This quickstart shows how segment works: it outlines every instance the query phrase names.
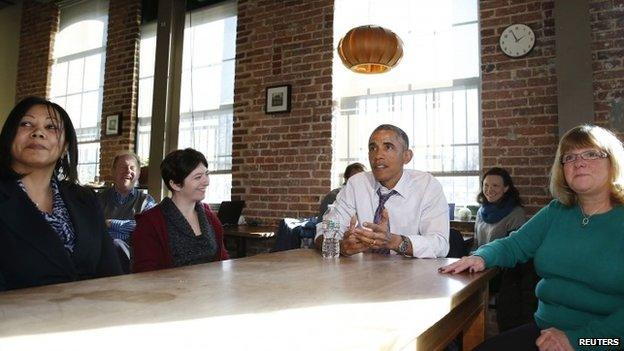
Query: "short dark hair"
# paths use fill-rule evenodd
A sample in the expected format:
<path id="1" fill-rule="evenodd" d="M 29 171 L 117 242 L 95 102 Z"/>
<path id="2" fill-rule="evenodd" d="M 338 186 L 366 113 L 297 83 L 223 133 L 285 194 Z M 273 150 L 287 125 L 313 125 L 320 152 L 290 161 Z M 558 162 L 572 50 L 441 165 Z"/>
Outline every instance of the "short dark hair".
<path id="1" fill-rule="evenodd" d="M 483 204 L 490 204 L 485 196 L 483 192 L 483 182 L 487 176 L 492 175 L 500 176 L 503 181 L 503 185 L 508 187 L 508 189 L 500 199 L 499 204 L 502 205 L 506 203 L 510 199 L 513 206 L 522 206 L 522 204 L 519 192 L 514 185 L 511 177 L 507 170 L 503 168 L 498 167 L 494 167 L 489 170 L 483 175 L 480 186 L 481 190 L 477 198 L 478 203 Z"/>
<path id="2" fill-rule="evenodd" d="M 207 167 L 207 161 L 204 155 L 200 152 L 191 148 L 185 148 L 187 149 L 173 151 L 166 155 L 160 165 L 161 175 L 165 184 L 170 191 L 174 191 L 168 181 L 172 181 L 176 184 L 183 185 L 184 180 L 200 163 Z"/>
<path id="3" fill-rule="evenodd" d="M 371 134 L 371 135 L 381 130 L 385 130 L 392 131 L 397 134 L 398 137 L 403 141 L 405 145 L 405 149 L 409 149 L 410 145 L 409 143 L 409 139 L 406 133 L 400 128 L 394 125 L 388 124 L 382 124 L 375 128 Z"/>
<path id="4" fill-rule="evenodd" d="M 345 169 L 343 177 L 344 177 L 345 182 L 353 175 L 366 169 L 364 165 L 361 163 L 357 162 L 355 163 L 349 164 Z"/>
<path id="5" fill-rule="evenodd" d="M 13 157 L 11 150 L 22 117 L 34 106 L 41 105 L 46 107 L 49 116 L 53 116 L 55 111 L 60 119 L 60 127 L 64 128 L 65 141 L 68 145 L 67 150 L 56 163 L 54 171 L 57 179 L 69 181 L 73 183 L 78 183 L 77 172 L 78 152 L 76 132 L 69 116 L 65 110 L 57 104 L 43 98 L 34 96 L 30 96 L 21 100 L 11 111 L 8 116 L 0 133 L 0 179 L 7 180 L 12 180 L 21 179 L 26 174 L 19 174 L 12 169 Z"/>

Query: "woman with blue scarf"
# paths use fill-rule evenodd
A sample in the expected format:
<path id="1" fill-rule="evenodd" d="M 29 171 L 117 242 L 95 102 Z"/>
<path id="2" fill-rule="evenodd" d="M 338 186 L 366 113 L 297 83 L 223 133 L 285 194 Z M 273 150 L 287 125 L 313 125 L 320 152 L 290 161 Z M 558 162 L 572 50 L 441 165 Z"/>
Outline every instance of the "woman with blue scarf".
<path id="1" fill-rule="evenodd" d="M 477 215 L 475 226 L 475 241 L 474 250 L 497 239 L 505 237 L 511 232 L 521 227 L 526 221 L 518 190 L 516 189 L 508 172 L 502 168 L 494 167 L 484 174 L 482 185 L 482 190 L 476 199 L 481 205 Z M 499 331 L 505 331 L 531 321 L 537 302 L 533 292 L 538 279 L 534 271 L 532 262 L 520 263 L 512 268 L 506 268 L 490 282 L 490 293 L 496 304 L 496 318 Z"/>
<path id="2" fill-rule="evenodd" d="M 476 216 L 474 250 L 496 239 L 507 236 L 509 232 L 517 229 L 523 225 L 526 220 L 524 210 L 522 206 L 518 190 L 516 189 L 508 172 L 504 168 L 495 167 L 486 172 L 483 178 L 482 186 L 482 190 L 476 199 L 481 205 Z"/>

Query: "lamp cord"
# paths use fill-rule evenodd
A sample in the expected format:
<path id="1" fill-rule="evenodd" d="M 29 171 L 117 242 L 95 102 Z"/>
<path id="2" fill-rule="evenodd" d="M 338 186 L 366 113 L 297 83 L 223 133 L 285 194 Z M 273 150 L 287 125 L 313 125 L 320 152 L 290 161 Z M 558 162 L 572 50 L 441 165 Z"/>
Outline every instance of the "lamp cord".
<path id="1" fill-rule="evenodd" d="M 193 81 L 193 72 L 194 66 L 193 68 L 194 45 L 194 30 L 192 26 L 192 11 L 189 11 L 189 27 L 190 33 L 189 37 L 190 43 L 190 93 L 191 121 L 190 131 L 191 137 L 191 147 L 196 148 L 194 136 L 195 136 L 194 113 L 194 104 Z"/>

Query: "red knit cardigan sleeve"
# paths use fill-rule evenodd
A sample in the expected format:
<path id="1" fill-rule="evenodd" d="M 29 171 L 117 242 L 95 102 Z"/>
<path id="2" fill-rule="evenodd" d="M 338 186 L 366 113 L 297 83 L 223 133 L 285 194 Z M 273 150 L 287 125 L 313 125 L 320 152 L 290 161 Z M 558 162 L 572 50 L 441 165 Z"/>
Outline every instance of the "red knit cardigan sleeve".
<path id="1" fill-rule="evenodd" d="M 132 244 L 133 254 L 132 271 L 136 273 L 141 272 L 170 268 L 173 266 L 166 224 L 163 213 L 159 205 L 151 209 L 135 216 L 137 224 L 134 232 L 132 236 Z"/>

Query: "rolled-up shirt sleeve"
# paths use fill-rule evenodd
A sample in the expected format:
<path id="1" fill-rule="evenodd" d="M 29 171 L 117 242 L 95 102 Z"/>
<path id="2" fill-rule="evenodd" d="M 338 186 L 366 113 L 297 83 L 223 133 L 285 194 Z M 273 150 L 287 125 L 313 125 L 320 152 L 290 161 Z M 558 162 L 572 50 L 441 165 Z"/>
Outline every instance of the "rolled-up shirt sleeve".
<path id="1" fill-rule="evenodd" d="M 321 221 L 316 226 L 316 230 L 315 241 L 318 236 L 323 234 L 322 223 L 323 220 L 330 220 L 339 223 L 340 227 L 340 239 L 342 237 L 348 228 L 352 216 L 356 215 L 355 198 L 355 189 L 347 184 L 338 193 L 334 202 L 331 206 L 331 210 L 327 211 L 323 216 Z"/>
<path id="2" fill-rule="evenodd" d="M 419 216 L 418 233 L 395 233 L 407 236 L 411 241 L 413 253 L 413 257 L 424 258 L 446 257 L 449 250 L 449 233 L 450 227 L 448 205 L 440 183 L 432 177 L 431 180 L 425 189 L 420 213 L 415 213 L 415 216 Z"/>

